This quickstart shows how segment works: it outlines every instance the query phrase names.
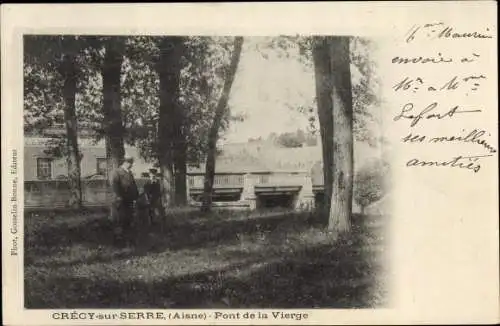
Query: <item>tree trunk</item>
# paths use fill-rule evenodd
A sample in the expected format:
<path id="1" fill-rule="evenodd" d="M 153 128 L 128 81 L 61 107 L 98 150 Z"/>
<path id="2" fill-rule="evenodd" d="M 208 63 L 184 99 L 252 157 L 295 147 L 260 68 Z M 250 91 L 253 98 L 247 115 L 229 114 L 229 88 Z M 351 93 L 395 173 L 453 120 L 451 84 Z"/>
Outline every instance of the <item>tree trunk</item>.
<path id="1" fill-rule="evenodd" d="M 82 208 L 82 202 L 81 174 L 80 161 L 80 153 L 78 143 L 78 137 L 77 122 L 75 108 L 75 103 L 77 83 L 77 75 L 75 58 L 73 54 L 68 53 L 64 53 L 62 63 L 60 68 L 64 81 L 63 89 L 64 105 L 64 115 L 66 130 L 66 139 L 67 137 L 66 148 L 67 153 L 66 158 L 68 173 L 68 179 L 71 197 L 70 198 L 70 206 L 74 208 Z"/>
<path id="2" fill-rule="evenodd" d="M 175 201 L 178 206 L 187 206 L 187 146 L 185 136 L 181 129 L 177 133 L 178 136 L 177 141 L 174 147 L 174 157 L 175 179 L 175 189 L 176 197 Z"/>
<path id="3" fill-rule="evenodd" d="M 204 180 L 204 188 L 201 211 L 208 212 L 211 210 L 212 203 L 213 185 L 215 173 L 216 145 L 217 143 L 219 130 L 225 113 L 226 113 L 231 88 L 235 77 L 241 54 L 243 42 L 243 37 L 236 37 L 234 43 L 234 47 L 229 68 L 226 71 L 224 78 L 224 84 L 222 93 L 215 110 L 215 114 L 213 122 L 209 131 L 208 140 L 208 148 Z"/>
<path id="4" fill-rule="evenodd" d="M 323 170 L 324 182 L 324 199 L 322 208 L 325 221 L 327 223 L 330 210 L 330 205 L 332 196 L 333 174 L 333 125 L 332 102 L 331 91 L 333 82 L 331 74 L 328 45 L 325 37 L 316 37 L 314 41 L 313 56 L 315 72 L 316 94 L 318 109 L 318 114 L 322 147 Z"/>
<path id="5" fill-rule="evenodd" d="M 121 162 L 124 157 L 125 152 L 124 147 L 124 129 L 122 120 L 121 103 L 121 69 L 123 61 L 123 53 L 124 49 L 123 40 L 119 39 L 108 39 L 105 45 L 105 55 L 102 69 L 103 89 L 103 107 L 105 138 L 106 143 L 107 167 L 107 172 L 108 180 L 111 184 L 112 171 L 120 166 Z"/>
<path id="6" fill-rule="evenodd" d="M 179 102 L 181 64 L 181 60 L 184 53 L 185 46 L 183 37 L 173 36 L 171 37 L 164 37 L 159 41 L 160 57 L 157 66 L 157 70 L 159 75 L 160 89 L 159 136 L 159 148 L 158 159 L 162 176 L 162 205 L 164 209 L 175 206 L 174 158 L 176 157 L 174 142 L 180 137 L 175 132 L 180 130 L 177 124 L 180 107 Z"/>
<path id="7" fill-rule="evenodd" d="M 324 41 L 319 41 L 319 47 L 315 47 L 315 52 L 321 50 L 314 56 L 322 61 L 328 60 L 329 64 L 323 61 L 322 67 L 329 66 L 330 86 L 323 83 L 319 85 L 321 89 L 320 94 L 329 94 L 331 101 L 331 107 L 322 106 L 318 102 L 319 112 L 325 113 L 320 115 L 320 119 L 332 119 L 333 137 L 329 137 L 330 130 L 325 128 L 326 140 L 333 138 L 331 150 L 333 157 L 333 171 L 328 229 L 347 233 L 350 229 L 350 221 L 352 210 L 353 182 L 353 122 L 352 99 L 349 48 L 349 37 L 335 37 L 326 37 Z M 331 122 L 325 121 L 327 126 Z M 326 114 L 331 111 L 331 116 Z"/>

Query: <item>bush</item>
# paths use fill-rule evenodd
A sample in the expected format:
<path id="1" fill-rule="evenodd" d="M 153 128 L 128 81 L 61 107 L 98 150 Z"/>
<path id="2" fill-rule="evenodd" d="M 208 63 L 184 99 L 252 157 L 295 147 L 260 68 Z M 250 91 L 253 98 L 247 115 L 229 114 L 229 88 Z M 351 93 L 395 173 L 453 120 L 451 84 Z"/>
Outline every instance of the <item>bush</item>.
<path id="1" fill-rule="evenodd" d="M 388 172 L 389 168 L 388 163 L 382 160 L 375 160 L 366 164 L 356 172 L 354 183 L 354 199 L 361 208 L 362 212 L 369 205 L 381 199 L 386 193 L 385 185 L 387 182 Z"/>

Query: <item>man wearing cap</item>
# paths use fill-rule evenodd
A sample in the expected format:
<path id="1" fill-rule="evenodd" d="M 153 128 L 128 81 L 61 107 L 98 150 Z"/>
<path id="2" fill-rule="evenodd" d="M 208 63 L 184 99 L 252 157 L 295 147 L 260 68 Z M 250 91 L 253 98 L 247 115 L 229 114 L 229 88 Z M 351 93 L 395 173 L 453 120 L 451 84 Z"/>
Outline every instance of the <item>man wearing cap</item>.
<path id="1" fill-rule="evenodd" d="M 150 224 L 160 215 L 160 209 L 161 203 L 160 199 L 161 193 L 161 189 L 159 181 L 157 169 L 153 168 L 149 170 L 150 172 L 151 179 L 146 183 L 144 187 L 144 191 L 147 195 L 149 199 L 150 207 Z"/>
<path id="2" fill-rule="evenodd" d="M 134 162 L 133 158 L 129 156 L 125 156 L 122 165 L 113 172 L 112 179 L 113 203 L 113 207 L 117 215 L 118 222 L 121 229 L 121 233 L 122 239 L 129 243 L 134 241 L 133 230 L 134 208 L 134 202 L 138 197 L 138 189 L 133 175 L 131 169 Z"/>
<path id="3" fill-rule="evenodd" d="M 150 195 L 147 190 L 148 186 L 150 182 L 150 176 L 148 172 L 144 172 L 140 174 L 142 179 L 146 180 L 136 202 L 136 209 L 137 215 L 135 221 L 140 224 L 141 228 L 150 224 L 151 209 L 150 204 Z"/>

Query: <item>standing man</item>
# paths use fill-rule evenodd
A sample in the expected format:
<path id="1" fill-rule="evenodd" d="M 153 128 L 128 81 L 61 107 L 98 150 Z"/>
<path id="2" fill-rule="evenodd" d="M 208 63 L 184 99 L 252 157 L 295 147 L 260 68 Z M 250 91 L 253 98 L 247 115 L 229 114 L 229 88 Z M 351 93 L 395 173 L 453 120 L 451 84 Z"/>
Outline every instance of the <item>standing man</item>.
<path id="1" fill-rule="evenodd" d="M 146 226 L 150 225 L 151 218 L 150 195 L 148 189 L 150 182 L 150 177 L 149 173 L 145 172 L 141 174 L 141 179 L 146 180 L 136 202 L 136 211 L 137 215 L 135 220 L 140 226 L 142 230 Z"/>
<path id="2" fill-rule="evenodd" d="M 118 218 L 118 222 L 120 229 L 120 240 L 124 241 L 128 244 L 131 244 L 135 239 L 133 230 L 134 210 L 134 203 L 138 196 L 138 189 L 133 175 L 131 169 L 135 160 L 129 156 L 125 156 L 122 165 L 113 172 L 112 179 L 113 202 L 113 206 Z"/>
<path id="3" fill-rule="evenodd" d="M 151 211 L 150 219 L 150 223 L 152 223 L 162 214 L 160 213 L 161 207 L 161 187 L 159 181 L 159 177 L 156 169 L 149 169 L 151 178 L 146 184 L 144 188 L 145 193 L 147 193 L 149 199 L 150 205 L 150 213 Z"/>

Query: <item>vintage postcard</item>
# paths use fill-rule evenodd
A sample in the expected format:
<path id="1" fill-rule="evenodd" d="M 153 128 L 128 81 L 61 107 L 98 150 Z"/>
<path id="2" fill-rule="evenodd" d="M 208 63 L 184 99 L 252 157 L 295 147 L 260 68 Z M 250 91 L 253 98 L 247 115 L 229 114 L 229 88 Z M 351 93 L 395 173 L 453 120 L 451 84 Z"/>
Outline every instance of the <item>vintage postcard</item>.
<path id="1" fill-rule="evenodd" d="M 176 325 L 211 324 L 279 325 L 500 323 L 499 280 L 497 6 L 491 1 L 395 2 L 141 4 L 80 4 L 6 5 L 1 6 L 2 150 L 2 252 L 3 324 L 8 325 Z"/>

